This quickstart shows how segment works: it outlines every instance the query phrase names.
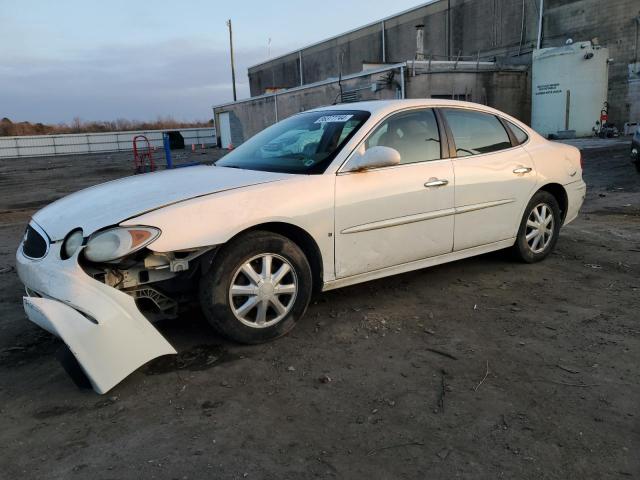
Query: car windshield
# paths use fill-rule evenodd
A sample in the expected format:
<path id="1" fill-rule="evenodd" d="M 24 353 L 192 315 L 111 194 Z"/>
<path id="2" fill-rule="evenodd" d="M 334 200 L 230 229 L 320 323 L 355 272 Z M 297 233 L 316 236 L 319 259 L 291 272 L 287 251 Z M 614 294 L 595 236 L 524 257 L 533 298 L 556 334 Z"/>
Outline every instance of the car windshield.
<path id="1" fill-rule="evenodd" d="M 264 130 L 251 138 L 216 163 L 217 166 L 235 168 L 289 173 L 314 174 L 323 173 L 341 149 L 369 117 L 370 113 L 365 111 L 326 110 L 298 114 L 282 121 Z"/>

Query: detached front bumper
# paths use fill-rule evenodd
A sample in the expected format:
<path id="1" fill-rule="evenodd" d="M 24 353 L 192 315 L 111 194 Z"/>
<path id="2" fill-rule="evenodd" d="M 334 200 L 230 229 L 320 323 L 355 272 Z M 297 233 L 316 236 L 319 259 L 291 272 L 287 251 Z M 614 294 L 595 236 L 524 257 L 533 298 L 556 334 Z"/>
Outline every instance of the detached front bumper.
<path id="1" fill-rule="evenodd" d="M 60 257 L 61 242 L 52 243 L 44 258 L 34 260 L 25 256 L 21 244 L 16 255 L 18 275 L 28 290 L 28 295 L 23 298 L 25 312 L 30 320 L 63 340 L 75 357 L 89 379 L 95 391 L 103 395 L 138 368 L 156 357 L 177 352 L 139 311 L 133 298 L 118 290 L 93 279 L 84 272 L 78 263 L 78 252 L 71 258 L 62 261 Z"/>

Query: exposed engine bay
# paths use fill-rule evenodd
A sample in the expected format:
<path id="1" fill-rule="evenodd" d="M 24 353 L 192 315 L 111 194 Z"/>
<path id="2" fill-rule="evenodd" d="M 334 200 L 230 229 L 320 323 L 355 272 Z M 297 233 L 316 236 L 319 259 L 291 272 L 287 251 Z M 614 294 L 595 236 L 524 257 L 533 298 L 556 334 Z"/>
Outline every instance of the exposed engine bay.
<path id="1" fill-rule="evenodd" d="M 194 294 L 197 290 L 197 283 L 204 264 L 208 268 L 215 253 L 215 246 L 177 252 L 159 253 L 144 249 L 128 257 L 112 262 L 97 264 L 81 258 L 80 265 L 89 276 L 134 298 L 141 311 L 152 321 L 177 317 L 179 306 L 194 300 Z"/>

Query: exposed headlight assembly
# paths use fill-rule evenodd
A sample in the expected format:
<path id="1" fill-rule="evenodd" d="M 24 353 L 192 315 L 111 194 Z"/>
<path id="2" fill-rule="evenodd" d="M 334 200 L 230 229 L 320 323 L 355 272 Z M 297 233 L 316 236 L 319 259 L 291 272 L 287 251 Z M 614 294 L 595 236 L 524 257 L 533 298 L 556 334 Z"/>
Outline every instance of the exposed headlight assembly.
<path id="1" fill-rule="evenodd" d="M 62 260 L 67 259 L 73 256 L 76 252 L 82 245 L 84 241 L 83 231 L 80 229 L 75 229 L 68 234 L 65 239 L 62 246 L 61 254 Z"/>
<path id="2" fill-rule="evenodd" d="M 150 227 L 118 227 L 96 233 L 89 238 L 84 253 L 85 257 L 89 260 L 95 262 L 108 262 L 119 259 L 143 248 L 155 240 L 161 234 L 160 230 Z"/>

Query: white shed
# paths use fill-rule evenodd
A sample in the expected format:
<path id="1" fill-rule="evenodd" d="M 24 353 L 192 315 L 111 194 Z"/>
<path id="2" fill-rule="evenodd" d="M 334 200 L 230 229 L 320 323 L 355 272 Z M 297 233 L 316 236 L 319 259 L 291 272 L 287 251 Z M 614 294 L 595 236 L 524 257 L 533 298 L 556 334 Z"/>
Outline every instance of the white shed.
<path id="1" fill-rule="evenodd" d="M 540 49 L 533 52 L 532 75 L 532 127 L 543 136 L 556 135 L 561 131 L 574 130 L 577 137 L 593 135 L 593 128 L 600 119 L 600 115 L 607 99 L 609 54 L 607 49 L 588 42 L 579 42 L 560 47 Z"/>

